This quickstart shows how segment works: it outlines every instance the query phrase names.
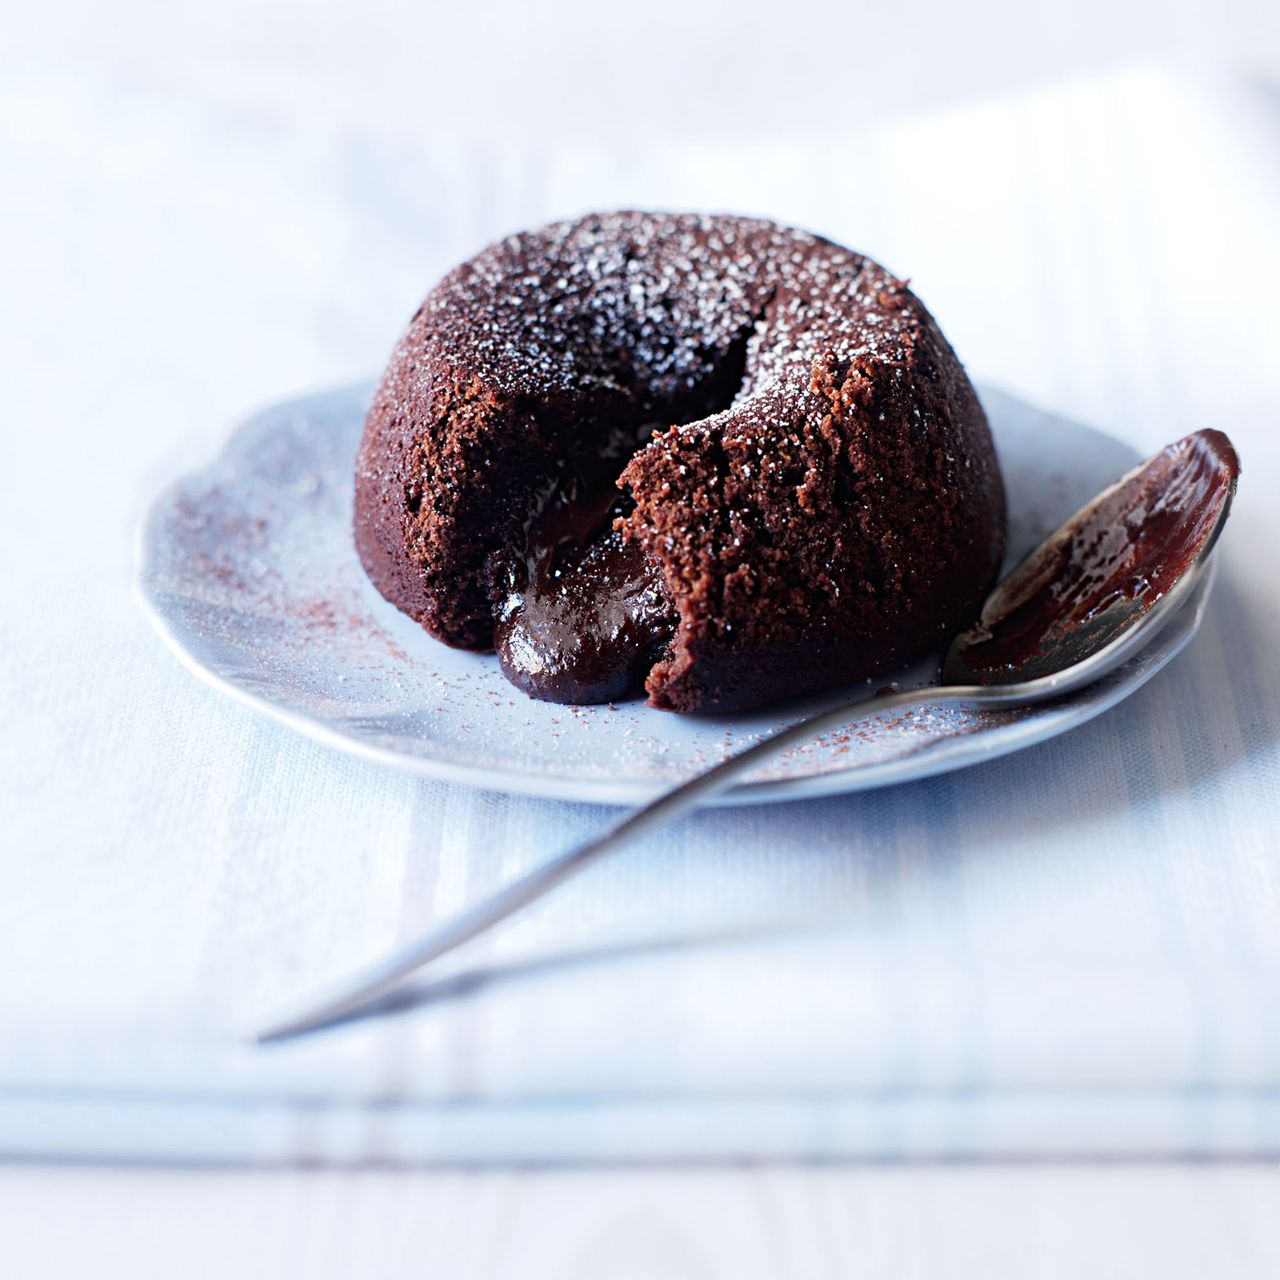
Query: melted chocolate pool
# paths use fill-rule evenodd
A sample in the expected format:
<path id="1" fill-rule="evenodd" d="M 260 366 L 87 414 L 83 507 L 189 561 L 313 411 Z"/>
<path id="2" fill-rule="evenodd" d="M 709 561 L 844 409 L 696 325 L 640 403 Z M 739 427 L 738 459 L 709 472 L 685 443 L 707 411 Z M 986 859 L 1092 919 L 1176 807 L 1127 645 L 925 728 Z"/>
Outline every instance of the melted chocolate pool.
<path id="1" fill-rule="evenodd" d="M 602 503 L 575 504 L 544 519 L 531 538 L 527 586 L 508 600 L 495 631 L 495 645 L 505 677 L 532 697 L 561 703 L 586 704 L 621 699 L 638 690 L 675 631 L 675 612 L 658 569 L 636 544 L 626 543 L 611 523 L 617 509 L 610 496 Z M 587 530 L 607 520 L 604 530 L 587 539 Z"/>
<path id="2" fill-rule="evenodd" d="M 1170 445 L 1112 486 L 1055 532 L 991 594 L 978 624 L 954 642 L 944 668 L 945 683 L 997 683 L 1034 678 L 1071 665 L 1143 614 L 1211 547 L 1236 486 L 1240 463 L 1228 438 L 1221 432 L 1204 429 Z"/>

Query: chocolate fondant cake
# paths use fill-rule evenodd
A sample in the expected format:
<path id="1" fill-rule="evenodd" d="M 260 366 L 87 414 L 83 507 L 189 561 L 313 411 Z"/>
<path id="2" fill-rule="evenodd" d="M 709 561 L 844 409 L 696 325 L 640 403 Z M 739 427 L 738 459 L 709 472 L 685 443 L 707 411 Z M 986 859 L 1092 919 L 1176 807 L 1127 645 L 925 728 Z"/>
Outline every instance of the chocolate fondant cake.
<path id="1" fill-rule="evenodd" d="M 858 252 L 767 221 L 730 216 L 618 213 L 594 215 L 504 239 L 450 273 L 428 296 L 393 355 L 368 414 L 356 469 L 355 537 L 361 560 L 380 593 L 449 645 L 498 650 L 507 677 L 536 697 L 572 702 L 607 701 L 644 686 L 654 706 L 681 711 L 733 710 L 892 669 L 943 646 L 974 618 L 1002 562 L 1004 492 L 987 422 L 963 369 L 930 315 L 903 282 Z"/>

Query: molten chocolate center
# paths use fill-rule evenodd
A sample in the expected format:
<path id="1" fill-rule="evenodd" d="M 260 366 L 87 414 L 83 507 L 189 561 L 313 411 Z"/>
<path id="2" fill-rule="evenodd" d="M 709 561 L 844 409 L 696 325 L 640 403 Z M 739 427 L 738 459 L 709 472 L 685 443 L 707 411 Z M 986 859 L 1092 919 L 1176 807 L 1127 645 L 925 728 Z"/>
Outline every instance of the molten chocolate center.
<path id="1" fill-rule="evenodd" d="M 608 494 L 604 498 L 551 511 L 531 533 L 527 584 L 507 600 L 495 631 L 495 646 L 506 678 L 532 697 L 576 705 L 622 699 L 640 688 L 648 671 L 670 641 L 675 629 L 675 613 L 658 568 L 636 544 L 627 543 L 611 525 L 618 506 Z M 607 521 L 603 531 L 590 538 L 588 530 Z"/>

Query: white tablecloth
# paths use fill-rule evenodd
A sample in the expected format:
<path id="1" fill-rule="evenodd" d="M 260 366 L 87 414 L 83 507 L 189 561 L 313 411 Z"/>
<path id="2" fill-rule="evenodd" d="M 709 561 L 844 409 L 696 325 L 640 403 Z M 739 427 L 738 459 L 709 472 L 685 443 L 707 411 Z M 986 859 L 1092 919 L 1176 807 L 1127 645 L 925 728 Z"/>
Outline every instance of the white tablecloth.
<path id="1" fill-rule="evenodd" d="M 454 146 L 238 118 L 33 73 L 0 82 L 0 359 L 6 367 L 0 485 L 0 968 L 0 1154 L 280 1161 L 648 1158 L 671 1156 L 1277 1152 L 1280 1142 L 1280 681 L 1273 649 L 1280 613 L 1274 301 L 1280 296 L 1280 123 L 1250 91 L 1139 69 L 1013 100 L 836 136 L 679 147 Z M 375 372 L 420 296 L 443 269 L 503 231 L 592 207 L 636 204 L 765 212 L 855 244 L 912 278 L 975 376 L 1151 449 L 1205 423 L 1231 432 L 1246 468 L 1210 616 L 1193 647 L 1131 701 L 1066 738 L 964 773 L 847 799 L 703 814 L 611 861 L 457 958 L 454 969 L 501 968 L 466 997 L 266 1050 L 244 1048 L 228 1029 L 249 1014 L 373 956 L 603 821 L 601 810 L 422 783 L 301 740 L 199 685 L 159 646 L 130 598 L 132 531 L 161 482 L 212 453 L 237 417 L 265 400 Z"/>

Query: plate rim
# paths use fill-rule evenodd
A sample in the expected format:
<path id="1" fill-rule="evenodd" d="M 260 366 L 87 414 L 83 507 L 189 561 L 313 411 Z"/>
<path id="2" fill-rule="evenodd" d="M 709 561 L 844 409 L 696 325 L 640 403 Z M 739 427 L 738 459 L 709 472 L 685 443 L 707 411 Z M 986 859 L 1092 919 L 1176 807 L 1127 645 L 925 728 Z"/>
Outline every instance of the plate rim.
<path id="1" fill-rule="evenodd" d="M 504 764 L 500 769 L 408 754 L 355 737 L 324 720 L 256 693 L 210 667 L 190 648 L 162 608 L 148 581 L 149 545 L 162 514 L 190 481 L 233 457 L 247 430 L 279 410 L 366 392 L 372 384 L 363 380 L 276 401 L 242 419 L 205 463 L 188 468 L 159 489 L 135 530 L 132 589 L 141 611 L 168 649 L 191 674 L 232 700 L 319 743 L 355 757 L 433 781 L 462 784 L 477 789 L 573 802 L 620 806 L 645 802 L 678 784 L 676 780 L 571 777 L 535 772 Z M 1216 572 L 1216 557 L 1211 556 L 1200 583 L 1163 632 L 1114 674 L 1132 666 L 1127 678 L 1116 679 L 1102 696 L 1062 707 L 1051 704 L 1032 718 L 1009 716 L 1009 722 L 981 732 L 936 738 L 917 751 L 885 761 L 842 766 L 797 778 L 774 778 L 740 782 L 710 801 L 710 806 L 736 806 L 828 797 L 921 780 L 990 761 L 1059 736 L 1104 714 L 1147 683 L 1191 642 L 1201 625 Z M 1009 394 L 986 382 L 980 390 Z M 852 707 L 851 722 L 859 717 Z"/>

